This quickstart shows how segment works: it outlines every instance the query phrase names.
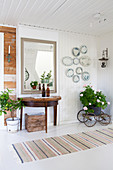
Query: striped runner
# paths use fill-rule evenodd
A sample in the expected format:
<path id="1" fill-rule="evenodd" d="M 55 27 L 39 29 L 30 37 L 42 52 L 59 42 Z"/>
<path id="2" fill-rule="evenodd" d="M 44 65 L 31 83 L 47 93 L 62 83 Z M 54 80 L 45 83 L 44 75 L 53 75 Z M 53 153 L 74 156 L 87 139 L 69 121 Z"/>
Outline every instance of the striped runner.
<path id="1" fill-rule="evenodd" d="M 27 162 L 39 160 L 47 158 L 53 157 L 80 151 L 89 149 L 103 145 L 110 144 L 108 143 L 113 143 L 113 128 L 109 128 L 107 129 L 97 130 L 88 132 L 84 132 L 76 134 L 69 134 L 62 136 L 36 140 L 13 144 L 12 145 L 17 154 L 19 158 L 22 163 Z"/>

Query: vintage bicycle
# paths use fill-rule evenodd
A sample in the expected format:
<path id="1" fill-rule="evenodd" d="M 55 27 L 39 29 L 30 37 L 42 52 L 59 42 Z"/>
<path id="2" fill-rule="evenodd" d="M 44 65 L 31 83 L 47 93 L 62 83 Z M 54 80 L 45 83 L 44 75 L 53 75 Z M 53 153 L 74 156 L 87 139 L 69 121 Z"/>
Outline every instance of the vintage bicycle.
<path id="1" fill-rule="evenodd" d="M 97 115 L 94 113 L 88 113 L 84 111 L 86 110 L 83 109 L 81 110 L 77 113 L 77 119 L 82 123 L 83 123 L 88 127 L 92 127 L 93 126 L 98 122 L 102 125 L 108 125 L 111 121 L 111 116 L 107 114 L 102 111 L 101 112 L 99 115 Z"/>

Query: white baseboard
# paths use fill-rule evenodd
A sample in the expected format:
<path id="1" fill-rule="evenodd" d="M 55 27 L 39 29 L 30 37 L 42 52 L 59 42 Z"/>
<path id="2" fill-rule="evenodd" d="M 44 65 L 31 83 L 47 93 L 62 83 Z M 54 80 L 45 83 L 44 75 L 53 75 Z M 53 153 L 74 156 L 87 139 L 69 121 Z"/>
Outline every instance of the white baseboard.
<path id="1" fill-rule="evenodd" d="M 62 121 L 57 124 L 57 126 L 64 125 L 72 124 L 80 122 L 77 120 L 73 120 L 75 121 Z M 53 122 L 49 122 L 48 125 L 49 126 L 53 126 Z M 25 125 L 24 126 L 23 124 L 22 129 L 25 130 Z M 110 124 L 113 124 L 113 120 L 111 120 Z"/>

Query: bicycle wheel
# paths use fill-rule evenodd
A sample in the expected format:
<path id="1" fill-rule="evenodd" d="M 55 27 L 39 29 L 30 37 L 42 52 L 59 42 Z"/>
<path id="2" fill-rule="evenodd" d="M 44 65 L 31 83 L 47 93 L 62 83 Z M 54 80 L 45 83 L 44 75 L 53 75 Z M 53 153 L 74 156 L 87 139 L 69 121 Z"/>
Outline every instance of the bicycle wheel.
<path id="1" fill-rule="evenodd" d="M 101 111 L 100 115 L 95 115 L 95 119 L 99 122 L 102 120 L 101 115 L 105 113 L 102 111 Z"/>
<path id="2" fill-rule="evenodd" d="M 89 113 L 85 115 L 84 120 L 84 124 L 88 127 L 92 127 L 96 124 L 97 120 L 95 119 L 95 115 L 93 113 Z"/>
<path id="3" fill-rule="evenodd" d="M 86 113 L 83 109 L 81 110 L 77 113 L 77 119 L 82 123 L 84 123 L 84 117 L 86 114 Z"/>
<path id="4" fill-rule="evenodd" d="M 110 122 L 111 121 L 111 117 L 107 114 L 102 113 L 100 116 L 100 121 L 98 122 L 102 125 L 108 125 Z"/>

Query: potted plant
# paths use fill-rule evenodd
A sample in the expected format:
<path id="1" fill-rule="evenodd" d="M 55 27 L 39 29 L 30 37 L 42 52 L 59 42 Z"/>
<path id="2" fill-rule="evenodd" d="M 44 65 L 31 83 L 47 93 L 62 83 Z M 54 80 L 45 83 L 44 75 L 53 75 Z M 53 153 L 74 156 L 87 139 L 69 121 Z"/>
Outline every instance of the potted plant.
<path id="1" fill-rule="evenodd" d="M 31 81 L 30 85 L 33 89 L 37 89 L 36 88 L 38 84 L 38 82 L 36 81 Z"/>
<path id="2" fill-rule="evenodd" d="M 45 74 L 46 72 L 44 70 L 43 75 L 42 73 L 40 80 L 41 78 L 41 83 L 45 83 Z"/>
<path id="3" fill-rule="evenodd" d="M 97 90 L 96 92 L 91 88 L 93 87 L 89 85 L 85 86 L 87 85 L 84 86 L 85 90 L 80 92 L 80 100 L 83 105 L 83 108 L 87 114 L 87 112 L 90 113 L 96 113 L 94 114 L 99 115 L 101 112 L 101 108 L 104 109 L 106 108 L 108 104 L 109 104 L 111 103 L 106 101 L 106 96 L 101 92 L 103 91 Z"/>
<path id="4" fill-rule="evenodd" d="M 15 117 L 14 113 L 18 108 L 20 111 L 21 107 L 23 107 L 22 99 L 18 100 L 12 100 L 9 94 L 13 91 L 8 89 L 6 90 L 8 91 L 1 91 L 0 98 L 0 115 L 2 115 L 2 113 L 7 114 L 7 111 L 10 111 L 11 113 L 11 118 L 9 118 L 6 120 L 8 128 L 8 131 L 13 131 L 11 132 L 16 131 L 18 130 L 19 121 L 19 118 Z"/>
<path id="5" fill-rule="evenodd" d="M 51 71 L 52 73 L 51 69 L 50 72 L 46 75 L 45 79 L 46 81 L 44 82 L 49 83 L 51 76 L 52 78 Z"/>

